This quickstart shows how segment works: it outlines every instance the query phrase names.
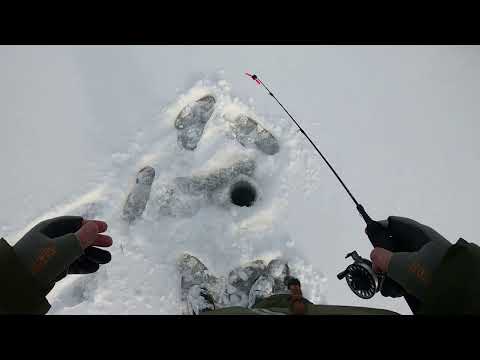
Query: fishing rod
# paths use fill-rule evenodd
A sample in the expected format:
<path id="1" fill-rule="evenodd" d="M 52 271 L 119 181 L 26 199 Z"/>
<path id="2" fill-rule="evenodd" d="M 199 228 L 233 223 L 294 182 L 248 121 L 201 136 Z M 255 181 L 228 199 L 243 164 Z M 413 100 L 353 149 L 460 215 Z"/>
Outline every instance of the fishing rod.
<path id="1" fill-rule="evenodd" d="M 272 92 L 266 85 L 264 82 L 259 79 L 257 75 L 248 73 L 244 73 L 248 76 L 253 80 L 259 85 L 263 86 L 267 91 L 270 96 L 273 97 L 280 106 L 286 113 L 296 125 L 300 131 L 307 139 L 315 149 L 336 177 L 356 206 L 357 209 L 367 225 L 370 225 L 373 221 L 367 213 L 364 208 L 356 199 L 333 167 L 311 139 L 305 131 L 288 111 Z"/>
<path id="2" fill-rule="evenodd" d="M 355 261 L 343 271 L 336 276 L 340 280 L 345 278 L 348 285 L 353 292 L 358 296 L 364 299 L 368 299 L 374 296 L 375 293 L 381 291 L 382 295 L 396 297 L 404 295 L 405 291 L 395 282 L 384 274 L 375 272 L 371 261 L 360 256 L 354 251 L 346 255 L 346 258 L 351 257 Z M 382 247 L 394 251 L 398 246 L 389 231 L 376 221 L 372 220 L 363 207 L 356 199 L 333 167 L 304 130 L 267 86 L 256 74 L 244 73 L 259 85 L 263 86 L 270 96 L 277 102 L 315 149 L 336 177 L 354 203 L 357 209 L 367 226 L 365 231 L 373 246 L 376 247 Z M 407 302 L 409 301 L 406 296 Z"/>

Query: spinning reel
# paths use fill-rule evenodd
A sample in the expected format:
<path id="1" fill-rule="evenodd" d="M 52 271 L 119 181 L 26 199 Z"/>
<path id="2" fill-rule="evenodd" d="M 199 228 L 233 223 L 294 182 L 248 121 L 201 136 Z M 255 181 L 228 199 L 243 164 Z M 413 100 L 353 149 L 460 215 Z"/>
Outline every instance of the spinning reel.
<path id="1" fill-rule="evenodd" d="M 385 278 L 385 274 L 377 273 L 373 272 L 372 262 L 358 255 L 356 251 L 350 253 L 344 258 L 353 257 L 354 263 L 350 265 L 343 271 L 336 276 L 341 281 L 344 277 L 348 285 L 355 294 L 361 298 L 366 299 L 372 298 L 377 292 L 381 291 Z"/>

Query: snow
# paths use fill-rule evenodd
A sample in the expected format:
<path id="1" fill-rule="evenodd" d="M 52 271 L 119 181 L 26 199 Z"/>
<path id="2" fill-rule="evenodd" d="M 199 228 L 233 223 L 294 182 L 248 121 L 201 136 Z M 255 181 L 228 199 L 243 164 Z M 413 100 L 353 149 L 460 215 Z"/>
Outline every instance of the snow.
<path id="1" fill-rule="evenodd" d="M 480 107 L 475 95 L 480 90 L 479 47 L 454 47 L 208 46 L 5 47 L 0 48 L 0 112 L 2 120 L 0 219 L 1 234 L 12 244 L 41 219 L 60 215 L 86 213 L 107 221 L 114 244 L 111 249 L 114 260 L 94 275 L 70 276 L 56 285 L 48 297 L 52 304 L 51 314 L 179 314 L 179 280 L 174 261 L 185 251 L 200 258 L 215 275 L 222 275 L 242 263 L 260 258 L 268 260 L 280 255 L 286 256 L 302 281 L 305 296 L 315 303 L 380 307 L 409 315 L 410 311 L 402 300 L 386 299 L 378 295 L 367 301 L 358 298 L 335 276 L 349 264 L 343 256 L 354 249 L 367 258 L 372 248 L 363 232 L 364 225 L 348 197 L 318 155 L 267 93 L 244 75 L 244 71 L 257 72 L 303 126 L 374 218 L 396 215 L 407 216 L 430 225 L 453 242 L 460 236 L 477 243 L 475 205 L 480 198 L 477 190 L 480 149 L 476 140 Z M 175 177 L 208 173 L 245 157 L 256 162 L 254 180 L 261 196 L 252 208 L 242 208 L 201 200 L 194 216 L 161 216 L 155 203 Z M 174 118 L 187 103 L 211 92 L 217 97 L 217 107 L 195 152 L 178 148 Z M 270 156 L 240 145 L 232 135 L 225 117 L 243 113 L 250 115 L 276 136 L 280 143 L 280 153 Z M 148 164 L 157 171 L 150 201 L 142 219 L 130 227 L 120 219 L 121 209 L 138 170 Z"/>

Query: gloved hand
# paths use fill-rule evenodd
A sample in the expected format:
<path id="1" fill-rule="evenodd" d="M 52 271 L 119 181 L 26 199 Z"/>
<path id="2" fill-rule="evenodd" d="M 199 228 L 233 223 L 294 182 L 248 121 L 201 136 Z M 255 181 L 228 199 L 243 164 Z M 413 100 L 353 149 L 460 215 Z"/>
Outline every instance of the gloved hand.
<path id="1" fill-rule="evenodd" d="M 432 228 L 407 218 L 393 216 L 384 221 L 376 222 L 383 228 L 380 230 L 376 229 L 377 233 L 381 231 L 389 235 L 388 240 L 383 242 L 379 236 L 373 242 L 375 247 L 371 253 L 370 257 L 372 261 L 374 271 L 384 273 L 398 284 L 409 294 L 413 296 L 421 302 L 430 283 L 432 274 L 437 268 L 448 249 L 452 244 Z M 381 295 L 394 297 L 399 294 L 392 283 L 384 283 Z M 376 234 L 367 231 L 369 237 Z"/>
<path id="2" fill-rule="evenodd" d="M 377 221 L 368 225 L 365 231 L 374 247 L 380 247 L 395 252 L 409 252 L 416 251 L 432 240 L 447 241 L 446 239 L 433 229 L 414 220 L 403 217 L 390 216 L 387 220 Z"/>
<path id="3" fill-rule="evenodd" d="M 45 296 L 57 282 L 68 274 L 85 274 L 97 271 L 100 265 L 110 262 L 111 254 L 94 246 L 107 247 L 112 245 L 112 240 L 110 236 L 99 234 L 107 231 L 107 225 L 104 221 L 85 220 L 81 217 L 73 216 L 63 216 L 43 221 L 34 227 L 13 246 L 14 251 L 22 264 L 29 270 L 38 283 Z"/>

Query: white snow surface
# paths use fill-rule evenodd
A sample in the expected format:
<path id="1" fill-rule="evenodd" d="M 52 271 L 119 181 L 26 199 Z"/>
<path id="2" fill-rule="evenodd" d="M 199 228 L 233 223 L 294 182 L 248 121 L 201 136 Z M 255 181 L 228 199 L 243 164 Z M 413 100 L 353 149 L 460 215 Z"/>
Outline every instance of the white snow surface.
<path id="1" fill-rule="evenodd" d="M 371 300 L 358 299 L 336 275 L 350 263 L 343 256 L 354 249 L 367 258 L 372 247 L 363 232 L 364 226 L 353 205 L 319 156 L 267 93 L 244 75 L 243 71 L 258 72 L 327 156 L 373 218 L 383 219 L 390 215 L 408 216 L 433 227 L 454 243 L 460 236 L 477 243 L 475 227 L 480 147 L 475 139 L 479 129 L 480 52 L 478 47 L 187 46 L 17 47 L 0 47 L 0 110 L 2 129 L 0 195 L 0 234 L 12 245 L 39 220 L 59 215 L 88 213 L 109 223 L 108 234 L 113 237 L 112 262 L 93 275 L 70 276 L 58 283 L 48 297 L 53 307 L 48 314 L 180 314 L 179 279 L 174 262 L 184 251 L 196 256 L 216 275 L 224 275 L 234 267 L 252 260 L 286 256 L 301 281 L 305 296 L 315 303 L 380 307 L 410 315 L 409 307 L 400 299 L 385 299 L 378 294 Z M 120 220 L 121 209 L 139 168 L 150 164 L 157 172 L 150 199 L 156 198 L 175 177 L 204 173 L 248 157 L 257 163 L 254 179 L 261 196 L 251 208 L 204 203 L 193 217 L 161 217 L 150 201 L 140 221 L 130 226 Z M 178 146 L 174 119 L 185 105 L 207 94 L 214 94 L 218 104 L 195 151 L 185 151 Z M 280 152 L 270 157 L 253 148 L 245 148 L 233 139 L 223 116 L 248 113 L 280 141 Z"/>

